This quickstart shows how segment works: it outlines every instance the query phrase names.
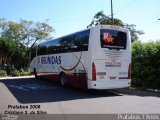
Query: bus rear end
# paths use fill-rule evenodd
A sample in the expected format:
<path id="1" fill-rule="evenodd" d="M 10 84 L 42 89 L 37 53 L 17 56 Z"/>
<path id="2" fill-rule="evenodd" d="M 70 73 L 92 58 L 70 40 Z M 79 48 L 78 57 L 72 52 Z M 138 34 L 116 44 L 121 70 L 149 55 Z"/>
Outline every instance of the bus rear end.
<path id="1" fill-rule="evenodd" d="M 101 25 L 101 26 L 94 27 L 92 31 L 92 35 L 90 41 L 90 47 L 92 59 L 91 62 L 91 66 L 90 77 L 88 81 L 88 88 L 91 89 L 112 89 L 129 87 L 131 83 L 131 43 L 130 34 L 128 30 L 121 27 L 113 26 Z"/>

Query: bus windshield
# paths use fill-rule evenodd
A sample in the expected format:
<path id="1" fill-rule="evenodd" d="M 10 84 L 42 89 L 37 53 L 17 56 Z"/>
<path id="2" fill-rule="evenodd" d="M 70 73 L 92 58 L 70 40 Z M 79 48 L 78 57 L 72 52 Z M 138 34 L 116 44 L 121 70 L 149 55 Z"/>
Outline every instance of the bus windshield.
<path id="1" fill-rule="evenodd" d="M 100 38 L 101 44 L 101 48 L 116 49 L 126 49 L 127 39 L 127 33 L 119 31 L 112 30 L 106 29 L 101 29 L 100 32 Z"/>

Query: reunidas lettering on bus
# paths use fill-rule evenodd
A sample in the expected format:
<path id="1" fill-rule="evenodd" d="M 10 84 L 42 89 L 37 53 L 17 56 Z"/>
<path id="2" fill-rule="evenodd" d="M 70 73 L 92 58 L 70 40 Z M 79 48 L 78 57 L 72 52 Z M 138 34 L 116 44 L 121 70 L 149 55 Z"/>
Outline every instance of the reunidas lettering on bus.
<path id="1" fill-rule="evenodd" d="M 41 64 L 55 64 L 60 65 L 61 63 L 61 56 L 44 56 L 42 57 L 41 58 Z"/>

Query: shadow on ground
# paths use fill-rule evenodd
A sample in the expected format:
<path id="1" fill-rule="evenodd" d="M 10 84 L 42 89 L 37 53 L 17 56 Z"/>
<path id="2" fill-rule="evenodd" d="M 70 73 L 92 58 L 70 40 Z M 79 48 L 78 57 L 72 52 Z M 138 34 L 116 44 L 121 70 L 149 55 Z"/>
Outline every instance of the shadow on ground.
<path id="1" fill-rule="evenodd" d="M 144 90 L 134 89 L 133 88 L 129 89 L 125 88 L 127 89 L 120 89 L 110 90 L 116 94 L 123 95 L 137 96 L 146 97 L 160 97 L 160 92 L 156 92 Z"/>
<path id="2" fill-rule="evenodd" d="M 36 103 L 53 102 L 66 101 L 71 100 L 84 99 L 93 98 L 108 97 L 112 97 L 119 96 L 119 95 L 112 92 L 107 91 L 95 90 L 82 90 L 70 87 L 64 88 L 59 85 L 52 82 L 53 81 L 38 79 L 40 80 L 36 80 L 33 78 L 25 78 L 21 79 L 17 79 L 1 80 L 0 82 L 2 82 L 10 91 L 20 103 Z"/>

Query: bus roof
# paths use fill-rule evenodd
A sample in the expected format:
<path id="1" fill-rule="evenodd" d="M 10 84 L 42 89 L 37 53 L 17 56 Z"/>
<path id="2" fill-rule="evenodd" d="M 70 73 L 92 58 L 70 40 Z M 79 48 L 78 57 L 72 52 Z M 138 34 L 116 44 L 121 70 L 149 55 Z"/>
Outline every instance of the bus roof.
<path id="1" fill-rule="evenodd" d="M 79 31 L 72 33 L 59 37 L 45 41 L 42 42 L 37 45 L 41 45 L 46 44 L 54 40 L 60 39 L 64 37 L 68 36 L 81 32 L 94 28 L 109 28 L 113 29 L 122 30 L 127 32 L 129 30 L 120 26 L 112 25 L 98 25 L 90 28 L 89 28 Z"/>

